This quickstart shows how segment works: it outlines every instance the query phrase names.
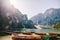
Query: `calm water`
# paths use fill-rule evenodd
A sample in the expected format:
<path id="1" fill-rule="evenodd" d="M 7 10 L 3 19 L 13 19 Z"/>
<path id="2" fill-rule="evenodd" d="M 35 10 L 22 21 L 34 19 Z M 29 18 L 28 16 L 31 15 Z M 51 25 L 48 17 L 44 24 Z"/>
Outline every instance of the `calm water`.
<path id="1" fill-rule="evenodd" d="M 20 31 L 25 32 L 29 32 L 29 31 L 33 32 L 44 33 L 60 33 L 60 29 L 23 29 Z"/>
<path id="2" fill-rule="evenodd" d="M 36 32 L 41 33 L 39 32 L 46 33 L 53 33 L 51 32 L 56 33 L 60 33 L 60 28 L 59 30 L 55 29 L 22 29 L 21 32 L 27 32 L 31 31 L 32 32 Z M 11 34 L 10 36 L 0 36 L 0 40 L 13 40 L 11 38 Z"/>

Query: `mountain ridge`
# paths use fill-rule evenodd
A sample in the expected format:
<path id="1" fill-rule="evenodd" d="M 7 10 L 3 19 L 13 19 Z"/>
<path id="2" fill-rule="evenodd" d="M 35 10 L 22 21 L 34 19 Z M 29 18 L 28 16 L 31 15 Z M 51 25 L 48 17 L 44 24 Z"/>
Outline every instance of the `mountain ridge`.
<path id="1" fill-rule="evenodd" d="M 38 20 L 38 24 L 43 25 L 52 25 L 58 23 L 56 22 L 60 22 L 60 8 L 50 8 L 46 10 L 43 14 L 44 15 L 38 14 L 31 18 L 31 19 L 36 25 L 37 21 Z M 43 16 L 43 17 L 42 18 L 42 16 Z M 37 19 L 37 18 L 38 18 L 39 19 Z"/>

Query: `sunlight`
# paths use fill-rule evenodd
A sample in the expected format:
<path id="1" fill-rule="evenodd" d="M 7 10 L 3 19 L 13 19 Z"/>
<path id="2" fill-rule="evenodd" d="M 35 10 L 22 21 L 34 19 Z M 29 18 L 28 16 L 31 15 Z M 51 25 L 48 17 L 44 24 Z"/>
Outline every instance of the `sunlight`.
<path id="1" fill-rule="evenodd" d="M 14 4 L 14 0 L 10 0 L 10 3 L 13 4 Z"/>
<path id="2" fill-rule="evenodd" d="M 16 2 L 16 0 L 10 0 L 10 3 L 15 6 L 17 5 Z"/>

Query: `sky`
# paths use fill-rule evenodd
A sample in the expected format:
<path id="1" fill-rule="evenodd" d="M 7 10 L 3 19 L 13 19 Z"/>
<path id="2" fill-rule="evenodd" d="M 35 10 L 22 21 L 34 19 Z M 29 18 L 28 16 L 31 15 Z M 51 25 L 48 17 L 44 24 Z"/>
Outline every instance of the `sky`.
<path id="1" fill-rule="evenodd" d="M 10 0 L 11 4 L 13 5 L 18 9 L 19 9 L 22 14 L 27 14 L 28 18 L 29 19 L 34 16 L 40 13 L 44 13 L 47 9 L 52 8 L 60 8 L 60 4 L 59 6 L 60 2 L 60 0 Z"/>

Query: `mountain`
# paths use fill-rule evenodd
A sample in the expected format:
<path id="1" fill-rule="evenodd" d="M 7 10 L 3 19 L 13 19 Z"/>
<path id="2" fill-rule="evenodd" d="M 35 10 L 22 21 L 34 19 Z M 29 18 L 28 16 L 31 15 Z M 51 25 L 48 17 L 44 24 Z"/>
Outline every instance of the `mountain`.
<path id="1" fill-rule="evenodd" d="M 37 15 L 36 15 L 30 19 L 36 24 L 37 23 L 41 25 L 52 25 L 58 23 L 56 22 L 60 22 L 60 8 L 56 9 L 55 8 L 52 8 L 48 9 L 44 12 L 46 13 L 41 14 L 41 13 Z"/>
<path id="2" fill-rule="evenodd" d="M 20 28 L 18 29 L 23 28 L 25 28 L 23 27 L 27 28 L 25 24 L 26 24 L 28 23 L 29 19 L 28 21 L 27 15 L 23 15 L 19 10 L 12 5 L 11 5 L 9 0 L 0 0 L 0 30 L 9 29 L 14 30 Z M 30 25 L 28 28 L 36 28 L 33 26 L 31 27 Z M 32 22 L 31 21 L 31 23 L 32 23 Z M 26 22 L 27 22 L 27 23 L 26 23 Z"/>
<path id="3" fill-rule="evenodd" d="M 41 13 L 38 14 L 30 19 L 35 23 L 38 23 L 36 22 L 40 20 L 41 21 L 41 23 L 44 18 L 44 15 Z"/>

